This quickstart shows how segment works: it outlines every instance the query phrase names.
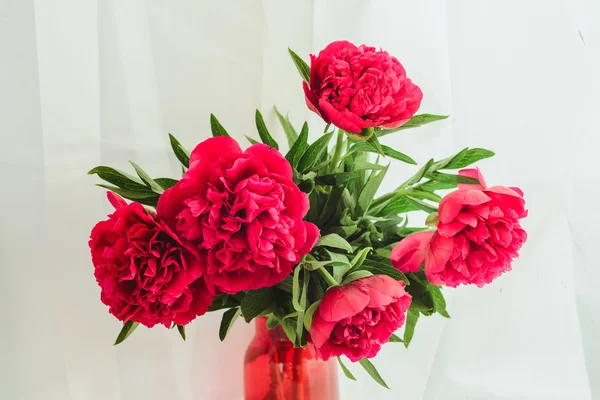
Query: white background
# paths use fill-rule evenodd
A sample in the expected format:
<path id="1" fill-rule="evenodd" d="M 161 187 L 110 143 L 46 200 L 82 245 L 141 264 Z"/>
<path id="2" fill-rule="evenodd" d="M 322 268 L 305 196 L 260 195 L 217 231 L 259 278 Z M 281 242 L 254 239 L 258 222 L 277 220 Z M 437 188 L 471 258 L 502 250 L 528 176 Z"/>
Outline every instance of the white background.
<path id="1" fill-rule="evenodd" d="M 496 0 L 400 1 L 318 0 L 312 1 L 0 0 L 0 259 L 0 398 L 10 400 L 143 400 L 242 399 L 241 358 L 253 329 L 240 321 L 223 344 L 217 338 L 220 315 L 210 315 L 195 321 L 188 329 L 189 340 L 183 343 L 174 331 L 140 329 L 120 347 L 110 346 L 121 326 L 100 302 L 87 247 L 90 228 L 110 210 L 102 192 L 85 173 L 99 163 L 127 169 L 127 159 L 135 160 L 153 175 L 177 176 L 177 164 L 168 147 L 167 131 L 175 133 L 188 148 L 209 136 L 208 114 L 213 112 L 236 138 L 254 133 L 254 108 L 261 108 L 274 128 L 273 103 L 299 124 L 308 117 L 316 132 L 324 125 L 306 110 L 298 76 L 286 53 L 289 45 L 306 59 L 336 38 L 382 47 L 398 57 L 425 94 L 421 112 L 453 115 L 450 120 L 395 135 L 385 141 L 420 161 L 452 154 L 465 146 L 492 148 L 497 157 L 479 164 L 489 183 L 522 187 L 531 214 L 525 223 L 530 236 L 513 271 L 483 289 L 446 290 L 452 319 L 421 318 L 410 350 L 389 344 L 374 361 L 394 390 L 381 389 L 354 365 L 356 384 L 340 376 L 342 399 L 511 399 L 600 400 L 600 297 L 596 289 L 600 274 L 597 258 L 599 177 L 597 169 L 600 97 L 600 2 L 596 0 Z M 396 164 L 386 180 L 387 190 L 396 186 L 413 168 Z"/>

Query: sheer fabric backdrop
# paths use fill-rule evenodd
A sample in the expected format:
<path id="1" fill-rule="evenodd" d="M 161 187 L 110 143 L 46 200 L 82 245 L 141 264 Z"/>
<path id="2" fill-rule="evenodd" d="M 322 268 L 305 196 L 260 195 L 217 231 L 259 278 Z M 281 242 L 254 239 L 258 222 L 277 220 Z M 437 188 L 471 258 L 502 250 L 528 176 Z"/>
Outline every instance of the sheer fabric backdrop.
<path id="1" fill-rule="evenodd" d="M 267 124 L 277 126 L 271 108 L 275 104 L 297 124 L 308 118 L 316 133 L 324 124 L 306 110 L 298 76 L 286 52 L 288 45 L 306 58 L 333 40 L 344 39 L 384 48 L 399 58 L 426 96 L 420 111 L 453 115 L 450 120 L 385 138 L 387 142 L 424 163 L 430 156 L 443 157 L 468 146 L 492 148 L 498 156 L 480 164 L 489 182 L 519 186 L 524 189 L 531 216 L 525 221 L 530 237 L 513 271 L 484 288 L 445 289 L 452 318 L 422 318 L 410 351 L 389 344 L 374 361 L 394 390 L 381 389 L 354 365 L 358 383 L 340 378 L 343 399 L 600 399 L 600 296 L 595 288 L 600 276 L 595 247 L 600 219 L 594 205 L 600 195 L 596 156 L 600 124 L 595 116 L 600 105 L 600 25 L 600 3 L 593 0 L 476 1 L 472 0 L 414 2 L 393 0 L 235 1 L 0 0 L 0 180 L 4 183 L 0 200 L 0 352 L 0 398 L 21 400 L 242 399 L 242 355 L 254 327 L 238 322 L 225 343 L 218 342 L 219 315 L 208 315 L 190 325 L 185 344 L 174 331 L 140 329 L 120 347 L 110 346 L 121 326 L 100 302 L 87 247 L 90 227 L 111 210 L 94 180 L 84 172 L 99 164 L 127 168 L 127 159 L 135 160 L 152 174 L 178 175 L 178 165 L 169 150 L 167 132 L 173 132 L 188 148 L 209 136 L 208 113 L 214 113 L 234 136 L 254 135 L 253 111 L 258 107 L 268 116 Z M 394 177 L 412 172 L 414 168 L 394 163 L 385 190 L 394 188 Z"/>

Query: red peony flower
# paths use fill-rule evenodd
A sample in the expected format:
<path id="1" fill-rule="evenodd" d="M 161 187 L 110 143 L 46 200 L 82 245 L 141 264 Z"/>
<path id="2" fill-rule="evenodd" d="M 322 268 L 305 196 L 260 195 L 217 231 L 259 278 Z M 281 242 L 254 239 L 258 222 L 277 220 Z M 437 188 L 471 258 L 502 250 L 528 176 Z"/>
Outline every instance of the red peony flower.
<path id="1" fill-rule="evenodd" d="M 101 288 L 101 301 L 109 307 L 109 312 L 122 321 L 133 321 L 151 327 L 159 323 L 169 327 L 174 323 L 184 325 L 206 312 L 213 299 L 201 277 L 202 269 L 197 256 L 185 248 L 175 234 L 160 222 L 139 203 L 126 204 L 124 200 L 109 191 L 108 196 L 116 211 L 110 215 L 108 220 L 99 222 L 93 229 L 89 243 L 97 282 Z"/>
<path id="2" fill-rule="evenodd" d="M 371 127 L 396 128 L 408 121 L 418 111 L 422 98 L 422 93 L 419 87 L 406 77 L 406 72 L 398 60 L 384 51 L 378 51 L 374 48 L 363 45 L 358 47 L 347 41 L 337 41 L 330 44 L 316 56 L 311 55 L 310 88 L 304 81 L 303 85 L 308 107 L 327 121 L 348 132 L 360 134 L 363 129 Z"/>
<path id="3" fill-rule="evenodd" d="M 406 313 L 412 301 L 411 296 L 404 291 L 405 283 L 384 275 L 374 275 L 354 281 L 346 285 L 333 287 L 326 292 L 314 315 L 310 331 L 310 340 L 315 345 L 320 359 L 327 360 L 333 356 L 346 355 L 351 361 L 357 361 L 365 357 L 370 358 L 375 356 L 383 344 L 387 343 L 391 335 L 404 324 Z"/>
<path id="4" fill-rule="evenodd" d="M 292 167 L 278 151 L 262 144 L 255 144 L 243 152 L 236 141 L 229 137 L 213 137 L 199 144 L 190 155 L 190 167 L 181 181 L 161 195 L 157 209 L 159 216 L 165 219 L 178 234 L 192 243 L 201 254 L 206 263 L 206 283 L 226 293 L 233 293 L 275 285 L 289 275 L 302 256 L 310 251 L 318 238 L 319 232 L 316 226 L 302 220 L 309 208 L 307 196 L 292 182 Z"/>
<path id="5" fill-rule="evenodd" d="M 418 236 L 412 235 L 400 242 L 396 248 L 394 265 L 401 270 L 409 265 L 425 264 L 425 270 L 428 280 L 433 284 L 455 287 L 461 284 L 474 284 L 480 287 L 491 282 L 503 273 L 510 270 L 512 260 L 518 256 L 518 252 L 528 236 L 518 221 L 527 215 L 523 193 L 519 188 L 510 188 L 498 186 L 488 188 L 478 169 L 461 170 L 459 175 L 478 178 L 480 185 L 459 185 L 459 189 L 444 197 L 439 206 L 439 220 L 436 231 Z M 420 251 L 412 260 L 408 251 L 415 247 L 428 249 L 426 253 Z M 422 242 L 411 246 L 401 245 L 406 239 L 411 243 Z M 401 262 L 410 259 L 410 263 Z"/>

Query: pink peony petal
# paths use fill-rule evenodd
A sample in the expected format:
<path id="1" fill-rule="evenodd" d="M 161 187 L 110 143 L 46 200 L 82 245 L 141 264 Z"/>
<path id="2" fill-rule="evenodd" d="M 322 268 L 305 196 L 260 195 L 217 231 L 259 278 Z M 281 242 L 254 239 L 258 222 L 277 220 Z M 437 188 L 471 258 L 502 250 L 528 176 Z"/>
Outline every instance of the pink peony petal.
<path id="1" fill-rule="evenodd" d="M 212 162 L 220 158 L 229 156 L 233 154 L 241 153 L 242 151 L 237 141 L 231 137 L 225 136 L 220 136 L 207 139 L 196 146 L 190 156 L 190 168 L 194 162 L 201 160 L 208 162 Z"/>
<path id="2" fill-rule="evenodd" d="M 465 205 L 479 205 L 485 203 L 490 200 L 490 197 L 480 190 L 472 189 L 466 190 L 457 190 L 445 196 L 440 203 L 439 208 L 439 220 L 443 223 L 448 223 L 455 219 Z"/>
<path id="3" fill-rule="evenodd" d="M 426 273 L 438 273 L 444 269 L 453 252 L 454 246 L 454 240 L 451 238 L 447 238 L 435 233 L 432 239 L 429 250 L 426 256 L 425 265 L 425 269 Z"/>
<path id="4" fill-rule="evenodd" d="M 478 179 L 479 184 L 458 184 L 459 189 L 477 189 L 482 190 L 487 188 L 486 183 L 483 176 L 478 168 L 474 168 L 470 169 L 463 169 L 459 171 L 459 175 L 462 176 Z"/>
<path id="5" fill-rule="evenodd" d="M 416 272 L 420 269 L 424 262 L 428 247 L 434 232 L 430 231 L 413 233 L 402 240 L 392 249 L 390 258 L 394 267 L 404 273 L 411 272 Z"/>
<path id="6" fill-rule="evenodd" d="M 320 97 L 319 102 L 319 108 L 321 109 L 324 119 L 330 120 L 332 124 L 348 132 L 355 133 L 361 133 L 363 128 L 367 127 L 367 124 L 358 116 L 347 109 L 339 110 L 326 100 Z"/>
<path id="7" fill-rule="evenodd" d="M 370 300 L 367 307 L 372 308 L 377 308 L 386 306 L 407 294 L 406 293 L 404 288 L 406 284 L 402 281 L 398 281 L 386 275 L 375 275 L 360 279 L 361 283 L 368 287 L 369 291 Z"/>
<path id="8" fill-rule="evenodd" d="M 367 288 L 363 285 L 356 281 L 344 286 L 336 286 L 329 289 L 325 294 L 317 310 L 320 316 L 326 321 L 335 322 L 354 316 L 366 308 L 370 300 Z"/>
<path id="9" fill-rule="evenodd" d="M 125 200 L 121 197 L 115 193 L 111 191 L 107 192 L 107 197 L 112 206 L 117 210 L 123 207 L 127 206 L 127 204 Z"/>
<path id="10" fill-rule="evenodd" d="M 244 153 L 260 160 L 260 161 L 270 173 L 277 174 L 291 180 L 293 177 L 293 172 L 290 164 L 279 151 L 264 144 L 254 144 L 247 149 Z"/>
<path id="11" fill-rule="evenodd" d="M 317 348 L 321 348 L 328 340 L 336 324 L 336 322 L 327 321 L 320 317 L 318 310 L 313 317 L 313 319 L 310 331 L 310 337 L 312 342 Z"/>

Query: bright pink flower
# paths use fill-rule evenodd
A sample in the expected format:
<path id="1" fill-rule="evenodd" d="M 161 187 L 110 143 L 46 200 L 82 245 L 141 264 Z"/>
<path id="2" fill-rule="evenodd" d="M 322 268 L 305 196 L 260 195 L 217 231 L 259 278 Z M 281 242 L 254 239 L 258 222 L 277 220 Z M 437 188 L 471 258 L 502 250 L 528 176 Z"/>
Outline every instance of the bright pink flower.
<path id="1" fill-rule="evenodd" d="M 518 220 L 527 216 L 522 191 L 518 188 L 509 188 L 500 186 L 488 187 L 478 169 L 460 170 L 460 175 L 479 179 L 480 185 L 460 185 L 460 189 L 445 196 L 440 203 L 436 237 L 432 240 L 426 266 L 427 277 L 432 283 L 455 287 L 461 284 L 475 284 L 480 287 L 491 282 L 503 273 L 511 269 L 512 260 L 518 256 L 518 252 L 527 237 Z"/>
<path id="2" fill-rule="evenodd" d="M 394 267 L 404 273 L 419 271 L 424 262 L 427 253 L 429 249 L 429 243 L 434 233 L 433 231 L 425 231 L 423 232 L 419 232 L 409 235 L 395 246 L 391 253 L 391 260 Z"/>
<path id="3" fill-rule="evenodd" d="M 291 273 L 293 266 L 312 249 L 319 235 L 318 227 L 302 220 L 309 208 L 308 198 L 292 181 L 292 168 L 286 159 L 276 150 L 262 144 L 253 145 L 243 153 L 236 141 L 229 137 L 216 137 L 205 140 L 196 147 L 190 156 L 190 167 L 180 182 L 162 194 L 156 211 L 180 236 L 191 242 L 206 264 L 206 282 L 224 293 L 235 293 L 275 285 Z"/>
<path id="4" fill-rule="evenodd" d="M 109 307 L 109 312 L 122 321 L 134 321 L 150 327 L 160 323 L 168 327 L 173 323 L 184 325 L 206 312 L 213 299 L 201 277 L 202 269 L 197 256 L 185 248 L 178 237 L 138 203 L 128 204 L 122 199 L 109 191 L 109 200 L 116 210 L 107 220 L 99 222 L 92 230 L 89 243 L 97 281 L 101 289 L 101 301 Z"/>
<path id="5" fill-rule="evenodd" d="M 316 56 L 311 55 L 310 88 L 304 81 L 303 85 L 308 107 L 327 121 L 348 132 L 359 133 L 365 128 L 372 127 L 395 128 L 407 122 L 417 111 L 422 99 L 422 91 L 406 75 L 404 68 L 397 59 L 386 52 L 362 45 L 358 47 L 347 41 L 337 41 L 330 44 Z"/>
<path id="6" fill-rule="evenodd" d="M 387 342 L 392 334 L 404 324 L 406 313 L 413 298 L 404 290 L 405 282 L 397 281 L 385 275 L 374 275 L 354 281 L 346 285 L 333 287 L 326 292 L 313 317 L 310 333 L 310 340 L 314 344 L 321 359 L 326 360 L 333 356 L 346 355 L 351 361 L 357 361 L 365 357 L 370 358 L 375 356 L 379 351 L 382 345 Z"/>

